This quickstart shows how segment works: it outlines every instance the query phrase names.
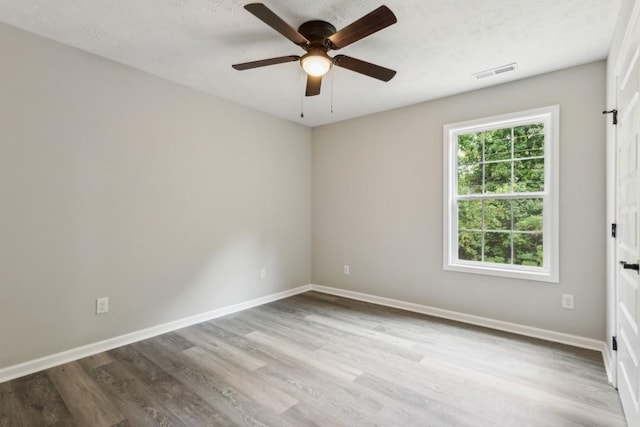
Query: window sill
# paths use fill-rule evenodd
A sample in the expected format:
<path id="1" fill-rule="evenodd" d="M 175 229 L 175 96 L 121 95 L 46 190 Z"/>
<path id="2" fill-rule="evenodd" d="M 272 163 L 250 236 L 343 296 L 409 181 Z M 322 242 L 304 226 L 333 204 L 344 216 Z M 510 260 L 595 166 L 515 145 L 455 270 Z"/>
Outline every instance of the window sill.
<path id="1" fill-rule="evenodd" d="M 476 265 L 464 263 L 446 263 L 443 267 L 445 271 L 451 271 L 474 274 L 488 275 L 496 277 L 502 277 L 541 282 L 555 283 L 559 283 L 558 273 L 554 274 L 547 270 L 541 269 L 537 270 L 517 269 L 505 268 L 498 264 L 488 265 L 486 262 L 481 265 Z"/>

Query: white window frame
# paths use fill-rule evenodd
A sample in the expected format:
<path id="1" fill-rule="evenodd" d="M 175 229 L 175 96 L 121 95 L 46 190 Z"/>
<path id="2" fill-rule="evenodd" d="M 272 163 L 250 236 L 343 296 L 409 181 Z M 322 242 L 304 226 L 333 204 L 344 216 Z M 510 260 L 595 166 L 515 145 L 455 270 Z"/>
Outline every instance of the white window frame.
<path id="1" fill-rule="evenodd" d="M 445 270 L 556 283 L 559 282 L 559 114 L 559 105 L 546 107 L 445 125 L 443 131 L 444 151 L 444 189 L 443 266 Z M 539 267 L 503 264 L 475 261 L 462 260 L 458 258 L 458 226 L 457 139 L 458 135 L 526 124 L 544 122 L 545 134 L 544 157 L 544 191 L 535 194 L 543 200 L 543 266 Z M 517 198 L 517 192 L 512 197 Z"/>

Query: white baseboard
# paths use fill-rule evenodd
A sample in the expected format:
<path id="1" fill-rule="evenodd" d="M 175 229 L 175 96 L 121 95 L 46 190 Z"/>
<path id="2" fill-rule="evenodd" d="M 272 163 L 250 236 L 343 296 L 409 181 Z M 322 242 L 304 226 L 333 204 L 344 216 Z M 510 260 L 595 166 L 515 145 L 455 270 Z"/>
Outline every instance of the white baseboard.
<path id="1" fill-rule="evenodd" d="M 527 326 L 458 312 L 446 310 L 428 306 L 351 291 L 330 287 L 312 284 L 311 289 L 319 292 L 385 306 L 461 322 L 540 339 L 598 351 L 603 351 L 605 343 L 601 341 L 574 335 Z"/>
<path id="2" fill-rule="evenodd" d="M 433 316 L 545 340 L 598 351 L 602 352 L 605 366 L 610 383 L 611 381 L 610 359 L 605 342 L 583 337 L 477 316 L 367 294 L 314 284 L 311 284 L 225 307 L 108 339 L 4 368 L 0 369 L 0 383 L 66 363 L 182 328 L 302 293 L 312 290 L 332 295 Z"/>
<path id="3" fill-rule="evenodd" d="M 306 292 L 311 290 L 311 285 L 305 285 L 296 288 L 217 309 L 196 315 L 159 325 L 68 350 L 8 367 L 0 369 L 0 383 L 56 366 L 139 341 L 182 328 L 261 305 L 298 294 Z"/>

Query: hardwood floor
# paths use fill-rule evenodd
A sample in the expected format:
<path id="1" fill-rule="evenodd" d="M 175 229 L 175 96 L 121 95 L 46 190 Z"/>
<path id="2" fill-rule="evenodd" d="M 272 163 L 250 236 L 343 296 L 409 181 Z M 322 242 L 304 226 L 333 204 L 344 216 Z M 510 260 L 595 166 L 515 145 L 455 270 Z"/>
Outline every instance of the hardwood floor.
<path id="1" fill-rule="evenodd" d="M 0 384 L 0 426 L 311 426 L 626 426 L 617 394 L 607 381 L 600 353 L 480 328 L 346 299 L 310 292 L 166 334 Z"/>

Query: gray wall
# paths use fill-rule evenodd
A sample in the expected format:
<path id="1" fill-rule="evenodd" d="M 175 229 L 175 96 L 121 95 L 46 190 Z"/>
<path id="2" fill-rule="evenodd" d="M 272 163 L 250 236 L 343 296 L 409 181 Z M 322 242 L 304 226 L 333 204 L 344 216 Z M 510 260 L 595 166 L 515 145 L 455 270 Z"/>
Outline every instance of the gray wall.
<path id="1" fill-rule="evenodd" d="M 601 340 L 605 337 L 605 123 L 601 113 L 605 102 L 605 62 L 601 61 L 536 77 L 314 129 L 312 148 L 313 167 L 312 200 L 313 221 L 312 244 L 313 257 L 312 276 L 313 283 L 381 296 Z M 442 219 L 443 193 L 442 128 L 444 124 L 556 104 L 560 104 L 560 284 L 553 284 L 443 271 Z M 561 309 L 561 293 L 575 294 L 575 310 Z M 342 275 L 343 264 L 351 264 L 351 276 Z"/>
<path id="2" fill-rule="evenodd" d="M 239 106 L 19 30 L 0 24 L 0 224 L 0 369 L 9 365 L 310 283 L 311 131 L 307 128 Z M 110 296 L 110 313 L 95 316 L 95 297 Z M 259 268 L 267 267 L 267 278 L 260 281 Z"/>
<path id="3" fill-rule="evenodd" d="M 538 77 L 311 130 L 0 24 L 0 49 L 3 53 L 0 81 L 0 337 L 0 368 L 312 282 L 604 340 L 605 296 L 604 122 L 600 114 L 605 100 L 605 64 L 599 62 Z M 472 275 L 442 271 L 442 124 L 553 104 L 561 104 L 561 283 L 552 284 Z M 95 297 L 110 296 L 110 313 L 95 316 Z M 576 310 L 560 309 L 560 294 L 575 293 Z M 342 275 L 342 264 L 351 264 L 352 275 Z M 259 268 L 267 267 L 267 280 L 259 280 Z"/>

